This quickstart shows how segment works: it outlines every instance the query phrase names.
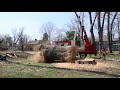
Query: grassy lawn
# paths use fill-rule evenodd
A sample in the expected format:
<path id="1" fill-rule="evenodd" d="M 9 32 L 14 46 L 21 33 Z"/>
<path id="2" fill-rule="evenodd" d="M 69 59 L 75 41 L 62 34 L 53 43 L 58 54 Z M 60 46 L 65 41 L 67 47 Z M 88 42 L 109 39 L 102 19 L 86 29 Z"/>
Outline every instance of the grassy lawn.
<path id="1" fill-rule="evenodd" d="M 112 61 L 102 61 L 105 63 L 111 63 L 117 66 L 116 67 L 116 68 L 111 69 L 107 68 L 109 69 L 106 71 L 99 71 L 83 70 L 74 70 L 70 69 L 56 68 L 53 64 L 41 63 L 34 63 L 32 60 L 20 58 L 19 59 L 15 59 L 11 60 L 4 62 L 6 61 L 0 61 L 0 78 L 103 78 L 116 77 L 120 77 L 120 62 Z"/>
<path id="2" fill-rule="evenodd" d="M 118 59 L 116 60 L 120 59 L 120 54 L 119 56 L 118 51 L 113 51 L 113 53 L 110 53 L 106 55 L 106 58 L 114 59 Z M 97 56 L 93 55 L 91 55 L 91 57 L 94 58 L 98 58 L 99 57 L 98 53 Z M 89 57 L 90 59 L 90 55 L 87 55 L 88 59 Z"/>

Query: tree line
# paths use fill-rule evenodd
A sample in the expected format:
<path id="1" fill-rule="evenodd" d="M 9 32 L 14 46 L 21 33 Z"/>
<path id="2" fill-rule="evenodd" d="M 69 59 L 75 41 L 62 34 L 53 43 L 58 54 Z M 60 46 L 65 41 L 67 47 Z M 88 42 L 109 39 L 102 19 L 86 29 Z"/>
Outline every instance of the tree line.
<path id="1" fill-rule="evenodd" d="M 90 37 L 92 42 L 91 44 L 95 43 L 96 40 L 95 36 L 97 34 L 93 32 L 97 31 L 98 32 L 99 46 L 99 52 L 102 49 L 103 45 L 103 35 L 105 32 L 106 30 L 107 34 L 107 36 L 106 34 L 108 41 L 108 48 L 110 51 L 111 54 L 112 52 L 112 46 L 113 48 L 112 44 L 113 46 L 112 42 L 114 37 L 117 32 L 118 34 L 119 42 L 120 44 L 120 28 L 119 30 L 120 26 L 120 16 L 119 12 L 86 12 L 83 14 L 88 15 L 89 18 L 86 19 L 90 22 L 87 25 L 89 24 L 90 26 L 89 30 L 86 31 L 90 32 Z M 67 38 L 69 39 L 70 38 L 72 34 L 71 35 L 72 32 L 74 36 L 74 31 L 77 31 L 77 36 L 79 39 L 81 30 L 81 25 L 82 19 L 81 21 L 82 15 L 80 12 L 75 12 L 76 18 L 69 23 L 68 26 L 71 31 L 71 34 L 70 31 L 67 31 L 70 33 L 66 33 L 70 35 Z"/>
<path id="2" fill-rule="evenodd" d="M 13 49 L 17 48 L 17 44 L 18 45 L 20 46 L 20 50 L 24 51 L 24 48 L 31 39 L 29 38 L 31 37 L 26 34 L 24 34 L 24 27 L 21 27 L 19 30 L 15 29 L 12 30 L 12 35 L 11 36 L 8 34 L 6 34 L 0 35 L 0 50 L 8 49 L 12 48 Z"/>

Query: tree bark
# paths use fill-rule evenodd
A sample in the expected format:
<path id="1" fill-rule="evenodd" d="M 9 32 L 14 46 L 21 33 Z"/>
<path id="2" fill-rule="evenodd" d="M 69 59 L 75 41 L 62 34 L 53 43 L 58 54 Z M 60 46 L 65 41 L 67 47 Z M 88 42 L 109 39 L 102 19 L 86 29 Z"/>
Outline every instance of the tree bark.
<path id="1" fill-rule="evenodd" d="M 112 32 L 113 24 L 118 12 L 116 12 L 112 20 L 110 27 L 110 53 L 112 53 L 112 40 L 113 42 L 112 37 Z"/>
<path id="2" fill-rule="evenodd" d="M 21 49 L 24 53 L 24 45 L 21 45 Z"/>
<path id="3" fill-rule="evenodd" d="M 76 11 L 75 14 L 77 18 L 80 25 L 81 26 L 82 26 L 82 22 L 80 20 L 80 15 L 79 17 Z"/>
<path id="4" fill-rule="evenodd" d="M 95 15 L 94 22 L 92 22 L 92 16 L 90 11 L 89 13 L 90 21 L 91 29 L 90 27 L 91 36 L 92 40 L 91 45 L 95 43 L 95 38 L 93 30 L 94 23 L 96 18 L 96 17 Z"/>
<path id="5" fill-rule="evenodd" d="M 100 52 L 103 46 L 103 35 L 104 23 L 106 12 L 104 13 L 102 21 L 102 27 L 101 25 L 101 21 L 100 16 L 101 18 L 101 12 L 97 12 L 96 14 L 97 14 L 98 25 L 98 29 L 99 41 L 99 52 Z M 101 56 L 101 52 L 99 55 Z"/>
<path id="6" fill-rule="evenodd" d="M 107 29 L 108 39 L 108 43 L 109 49 L 111 52 L 111 48 L 112 48 L 110 44 L 110 12 L 106 13 L 108 14 L 107 21 Z"/>
<path id="7" fill-rule="evenodd" d="M 102 48 L 102 41 L 101 34 L 102 36 L 101 31 L 101 27 L 100 16 L 100 12 L 95 13 L 97 14 L 98 25 L 98 29 L 99 41 L 99 53 Z M 101 54 L 100 55 L 101 57 Z"/>
<path id="8" fill-rule="evenodd" d="M 118 29 L 119 41 L 119 46 L 120 44 L 120 29 L 119 28 L 120 20 L 118 18 Z"/>

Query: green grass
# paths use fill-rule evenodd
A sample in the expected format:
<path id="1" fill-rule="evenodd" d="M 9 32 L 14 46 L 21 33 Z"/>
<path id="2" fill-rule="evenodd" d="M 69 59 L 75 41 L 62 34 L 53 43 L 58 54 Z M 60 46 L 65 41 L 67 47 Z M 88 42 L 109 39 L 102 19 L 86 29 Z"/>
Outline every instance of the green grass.
<path id="1" fill-rule="evenodd" d="M 110 69 L 111 73 L 106 72 L 94 71 L 89 71 L 91 70 L 87 71 L 76 70 L 68 69 L 62 69 L 54 67 L 53 64 L 41 63 L 34 63 L 32 60 L 20 58 L 19 59 L 15 59 L 11 60 L 8 62 L 0 61 L 0 78 L 104 78 L 109 77 L 107 78 L 112 77 L 120 77 L 120 62 L 110 61 L 104 61 L 104 63 L 112 63 L 116 65 L 116 68 L 112 69 Z"/>
<path id="2" fill-rule="evenodd" d="M 106 54 L 106 58 L 116 59 L 120 59 L 120 54 L 119 56 L 118 51 L 113 51 L 113 53 Z M 97 56 L 96 56 L 92 54 L 91 57 L 94 58 L 98 58 L 99 57 L 98 53 Z M 87 57 L 90 58 L 90 55 L 88 53 Z"/>

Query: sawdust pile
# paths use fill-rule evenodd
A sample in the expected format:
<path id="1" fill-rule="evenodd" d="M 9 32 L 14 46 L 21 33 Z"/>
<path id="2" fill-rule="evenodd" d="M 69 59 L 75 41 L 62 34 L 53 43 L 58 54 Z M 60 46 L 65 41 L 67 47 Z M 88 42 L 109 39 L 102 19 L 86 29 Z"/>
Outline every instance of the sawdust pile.
<path id="1" fill-rule="evenodd" d="M 40 52 L 37 52 L 34 56 L 33 60 L 38 63 L 43 63 L 44 61 L 44 56 L 42 54 L 44 53 Z"/>
<path id="2" fill-rule="evenodd" d="M 87 70 L 96 71 L 94 70 L 100 71 L 104 71 L 108 69 L 114 68 L 116 66 L 114 65 L 105 63 L 99 62 L 98 61 L 96 65 L 88 64 L 84 64 L 70 63 L 55 63 L 54 66 L 57 67 L 61 68 L 74 69 L 83 70 Z"/>

